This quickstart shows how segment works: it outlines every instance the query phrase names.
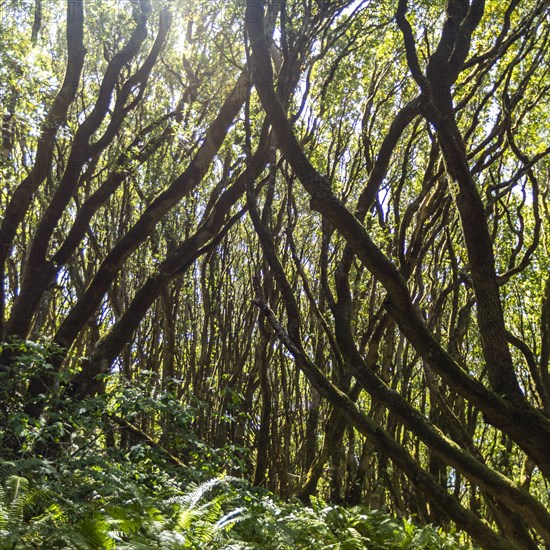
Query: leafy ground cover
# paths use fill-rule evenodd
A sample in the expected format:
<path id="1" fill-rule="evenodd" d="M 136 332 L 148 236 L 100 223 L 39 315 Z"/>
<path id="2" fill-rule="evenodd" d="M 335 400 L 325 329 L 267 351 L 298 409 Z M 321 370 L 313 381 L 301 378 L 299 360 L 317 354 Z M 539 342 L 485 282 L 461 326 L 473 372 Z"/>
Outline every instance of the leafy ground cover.
<path id="1" fill-rule="evenodd" d="M 2 489 L 0 493 L 0 546 L 2 550 L 25 548 L 95 549 L 131 548 L 216 549 L 357 549 L 456 549 L 469 547 L 458 543 L 456 538 L 428 526 L 418 527 L 410 520 L 396 519 L 381 511 L 368 510 L 361 507 L 346 508 L 315 500 L 310 508 L 296 502 L 285 503 L 239 479 L 228 477 L 214 478 L 201 484 L 189 483 L 186 487 L 177 479 L 172 479 L 164 472 L 129 462 L 121 463 L 100 461 L 96 459 L 69 461 L 63 465 L 47 460 L 30 460 L 2 463 Z"/>
<path id="2" fill-rule="evenodd" d="M 417 526 L 412 519 L 397 519 L 380 510 L 332 505 L 314 497 L 308 507 L 296 500 L 286 503 L 270 493 L 228 473 L 243 471 L 246 450 L 234 447 L 215 449 L 208 446 L 193 431 L 194 409 L 167 392 L 153 397 L 145 386 L 122 382 L 118 377 L 108 382 L 106 393 L 94 398 L 76 399 L 64 394 L 50 396 L 41 418 L 36 419 L 27 414 L 28 405 L 19 390 L 30 372 L 48 373 L 49 359 L 55 350 L 30 342 L 17 342 L 4 347 L 8 352 L 19 351 L 18 361 L 1 372 L 3 396 L 0 474 L 0 550 L 36 548 L 63 549 L 250 549 L 413 549 L 470 548 L 454 536 L 430 526 Z M 168 419 L 171 432 L 170 450 L 141 433 L 127 433 L 141 415 L 154 413 Z"/>

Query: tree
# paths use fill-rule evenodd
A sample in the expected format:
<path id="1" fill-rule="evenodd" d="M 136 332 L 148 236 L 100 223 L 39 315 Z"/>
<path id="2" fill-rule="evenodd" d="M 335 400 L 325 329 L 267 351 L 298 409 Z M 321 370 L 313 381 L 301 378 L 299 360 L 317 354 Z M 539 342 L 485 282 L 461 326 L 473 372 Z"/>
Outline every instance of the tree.
<path id="1" fill-rule="evenodd" d="M 486 548 L 533 548 L 550 541 L 545 481 L 550 475 L 550 280 L 548 272 L 548 153 L 547 136 L 548 4 L 543 0 L 504 3 L 454 0 L 432 3 L 351 1 L 317 2 L 190 2 L 177 5 L 151 0 L 118 4 L 69 0 L 66 7 L 64 36 L 58 35 L 60 12 L 37 1 L 26 10 L 7 3 L 2 51 L 4 107 L 2 129 L 1 318 L 3 339 L 44 337 L 65 351 L 54 356 L 50 373 L 37 373 L 26 386 L 29 416 L 47 415 L 47 396 L 56 390 L 56 372 L 77 368 L 62 392 L 78 400 L 105 391 L 105 381 L 120 376 L 131 381 L 154 375 L 153 392 L 167 389 L 185 400 L 188 390 L 204 405 L 194 427 L 216 447 L 228 443 L 256 450 L 247 460 L 255 482 L 286 496 L 298 494 L 305 500 L 320 489 L 337 501 L 387 506 L 439 524 L 452 521 Z M 178 455 L 168 418 L 147 414 L 138 429 Z M 2 361 L 16 364 L 11 346 Z M 321 480 L 330 465 L 331 480 Z"/>

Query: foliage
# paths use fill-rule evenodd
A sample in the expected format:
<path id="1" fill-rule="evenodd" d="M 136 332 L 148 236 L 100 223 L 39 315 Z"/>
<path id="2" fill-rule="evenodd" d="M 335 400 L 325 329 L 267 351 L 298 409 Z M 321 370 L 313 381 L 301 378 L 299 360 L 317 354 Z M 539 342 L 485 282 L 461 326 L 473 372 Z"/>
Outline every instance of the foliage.
<path id="1" fill-rule="evenodd" d="M 210 537 L 212 544 L 227 531 L 243 544 L 309 545 L 311 531 L 318 545 L 377 545 L 376 533 L 357 527 L 356 515 L 366 514 L 368 525 L 385 525 L 405 545 L 409 526 L 354 507 L 360 505 L 452 532 L 458 528 L 487 549 L 549 545 L 550 413 L 550 196 L 549 97 L 550 37 L 549 0 L 399 0 L 226 0 L 0 0 L 0 342 L 0 454 L 13 470 L 4 477 L 4 513 L 14 534 L 34 520 L 57 537 L 66 529 L 89 531 L 79 544 L 92 547 L 138 543 L 139 535 L 159 546 Z M 230 475 L 245 479 L 288 502 L 320 497 L 311 510 L 253 494 L 248 502 L 230 495 L 250 491 L 232 480 L 209 488 L 199 503 L 168 501 L 186 496 L 188 485 Z M 224 529 L 214 527 L 229 513 Z"/>
<path id="2" fill-rule="evenodd" d="M 321 547 L 348 550 L 361 548 L 430 549 L 434 548 L 465 549 L 451 536 L 427 526 L 418 528 L 411 520 L 397 520 L 380 511 L 371 511 L 363 507 L 343 508 L 312 498 L 312 508 L 296 502 L 285 503 L 265 490 L 253 487 L 248 482 L 222 474 L 227 469 L 239 471 L 242 455 L 231 449 L 211 449 L 196 437 L 192 426 L 195 413 L 166 391 L 156 395 L 150 389 L 154 376 L 149 376 L 149 384 L 137 385 L 111 378 L 103 395 L 78 401 L 62 395 L 50 399 L 44 413 L 50 422 L 35 422 L 24 412 L 26 403 L 16 388 L 32 372 L 48 373 L 49 360 L 58 349 L 28 341 L 13 341 L 1 347 L 6 367 L 2 372 L 6 397 L 2 422 L 4 438 L 0 443 L 3 456 L 13 453 L 9 433 L 18 440 L 18 450 L 11 460 L 0 459 L 0 550 L 44 547 L 64 549 L 165 548 L 183 549 L 222 548 L 312 549 Z M 155 413 L 169 418 L 170 426 L 179 435 L 171 441 L 171 449 L 190 460 L 185 467 L 169 466 L 163 451 L 142 441 L 129 441 L 126 450 L 105 444 L 115 426 L 108 420 L 110 416 L 122 417 L 128 422 L 136 422 L 143 413 L 150 417 Z M 18 369 L 19 377 L 13 377 L 13 369 Z"/>
<path id="3" fill-rule="evenodd" d="M 342 550 L 369 549 L 465 549 L 470 547 L 458 543 L 453 536 L 439 532 L 428 526 L 418 528 L 413 522 L 393 519 L 385 513 L 358 507 L 348 509 L 316 500 L 312 509 L 296 503 L 283 503 L 265 492 L 251 487 L 244 481 L 227 477 L 215 478 L 198 485 L 191 482 L 184 490 L 181 475 L 170 481 L 159 476 L 155 488 L 136 481 L 130 469 L 123 471 L 113 463 L 104 463 L 102 476 L 87 487 L 80 476 L 63 472 L 60 464 L 44 461 L 0 463 L 2 474 L 2 488 L 0 494 L 0 546 L 1 550 L 38 547 L 82 549 L 112 548 L 235 549 L 263 548 L 277 550 L 329 548 Z M 48 475 L 36 474 L 37 470 L 47 471 Z"/>
<path id="4" fill-rule="evenodd" d="M 203 404 L 193 399 L 194 407 L 186 406 L 168 391 L 151 391 L 155 386 L 155 377 L 153 373 L 145 380 L 133 382 L 114 376 L 106 378 L 107 390 L 98 396 L 79 399 L 61 391 L 64 382 L 70 374 L 64 371 L 52 375 L 49 360 L 59 351 L 57 347 L 39 344 L 31 341 L 14 341 L 0 345 L 5 364 L 0 374 L 2 396 L 0 448 L 4 456 L 9 456 L 16 449 L 15 457 L 44 457 L 62 455 L 70 460 L 77 457 L 87 460 L 105 446 L 107 440 L 119 438 L 125 427 L 117 425 L 117 419 L 122 418 L 130 424 L 146 417 L 157 423 L 162 419 L 163 425 L 170 433 L 170 444 L 193 468 L 199 479 L 230 467 L 235 471 L 246 468 L 243 458 L 248 450 L 231 445 L 220 448 L 212 448 L 196 436 L 193 425 L 196 419 L 197 411 Z M 34 418 L 26 409 L 44 396 L 28 400 L 20 390 L 37 372 L 42 376 L 53 376 L 58 392 L 48 394 L 42 418 Z M 134 441 L 120 458 L 146 462 L 151 460 L 150 452 L 162 455 L 162 446 L 152 450 L 142 441 Z M 156 431 L 162 433 L 163 427 L 157 424 Z M 97 465 L 98 473 L 102 469 Z"/>

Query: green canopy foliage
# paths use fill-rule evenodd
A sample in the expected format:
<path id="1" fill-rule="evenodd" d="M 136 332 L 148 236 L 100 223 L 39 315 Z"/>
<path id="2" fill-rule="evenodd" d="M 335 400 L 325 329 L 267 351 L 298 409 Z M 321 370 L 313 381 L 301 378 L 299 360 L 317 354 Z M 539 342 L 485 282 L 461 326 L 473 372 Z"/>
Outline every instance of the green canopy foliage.
<path id="1" fill-rule="evenodd" d="M 448 537 L 489 548 L 535 548 L 550 544 L 548 483 L 550 467 L 549 91 L 549 1 L 255 0 L 222 2 L 194 0 L 0 0 L 0 452 L 5 465 L 0 529 L 32 546 L 51 536 L 85 547 L 157 544 L 188 548 L 202 540 L 237 548 L 271 543 L 276 547 L 433 547 L 456 544 Z M 173 488 L 160 464 L 187 471 Z M 96 499 L 76 488 L 115 485 Z M 189 482 L 207 492 L 191 506 Z M 133 489 L 143 492 L 145 501 L 125 508 Z M 201 484 L 228 475 L 249 482 L 219 481 L 216 488 Z M 41 470 L 36 475 L 17 469 L 26 461 Z M 89 472 L 79 475 L 88 456 Z"/>

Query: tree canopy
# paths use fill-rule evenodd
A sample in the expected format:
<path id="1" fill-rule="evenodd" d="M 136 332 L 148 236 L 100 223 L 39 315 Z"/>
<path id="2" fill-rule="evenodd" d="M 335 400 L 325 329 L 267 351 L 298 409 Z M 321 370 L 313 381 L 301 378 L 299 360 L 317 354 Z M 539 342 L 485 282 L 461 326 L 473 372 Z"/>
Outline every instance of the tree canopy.
<path id="1" fill-rule="evenodd" d="M 5 460 L 74 458 L 89 444 L 106 453 L 131 449 L 140 441 L 178 469 L 208 463 L 283 497 L 379 509 L 460 532 L 484 549 L 550 547 L 549 483 L 550 479 L 550 163 L 550 5 L 547 0 L 471 1 L 277 0 L 217 1 L 187 0 L 0 0 L 0 94 L 1 100 L 0 222 L 1 452 Z M 332 522 L 324 510 L 315 521 Z"/>

